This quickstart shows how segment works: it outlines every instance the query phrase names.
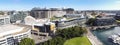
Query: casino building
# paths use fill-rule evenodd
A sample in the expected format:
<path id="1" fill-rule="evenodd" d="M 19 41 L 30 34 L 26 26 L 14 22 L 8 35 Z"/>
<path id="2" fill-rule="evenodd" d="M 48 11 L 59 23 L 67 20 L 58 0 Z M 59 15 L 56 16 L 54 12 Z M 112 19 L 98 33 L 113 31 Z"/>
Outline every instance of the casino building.
<path id="1" fill-rule="evenodd" d="M 17 25 L 8 24 L 0 26 L 0 45 L 17 45 L 18 43 L 18 41 L 19 43 L 21 39 L 26 38 L 31 38 L 31 27 L 29 26 L 23 25 L 19 25 L 15 24 Z"/>

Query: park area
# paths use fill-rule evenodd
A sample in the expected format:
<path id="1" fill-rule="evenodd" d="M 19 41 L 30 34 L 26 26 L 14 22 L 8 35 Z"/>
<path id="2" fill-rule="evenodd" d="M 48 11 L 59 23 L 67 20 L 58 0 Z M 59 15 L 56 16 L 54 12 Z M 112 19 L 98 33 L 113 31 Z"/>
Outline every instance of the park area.
<path id="1" fill-rule="evenodd" d="M 85 36 L 81 37 L 79 37 L 73 38 L 69 40 L 68 40 L 63 44 L 66 45 L 91 45 L 91 44 L 87 37 Z"/>

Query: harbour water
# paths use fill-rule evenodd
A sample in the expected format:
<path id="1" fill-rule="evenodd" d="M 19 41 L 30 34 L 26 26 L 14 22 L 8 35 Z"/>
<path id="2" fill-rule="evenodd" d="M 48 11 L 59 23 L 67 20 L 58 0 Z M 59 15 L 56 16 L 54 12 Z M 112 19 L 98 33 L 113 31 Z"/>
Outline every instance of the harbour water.
<path id="1" fill-rule="evenodd" d="M 93 34 L 102 42 L 103 42 L 104 45 L 117 45 L 113 43 L 108 40 L 108 37 L 114 34 L 120 33 L 120 27 L 112 27 L 114 28 L 106 29 L 98 29 L 94 31 L 92 31 Z"/>

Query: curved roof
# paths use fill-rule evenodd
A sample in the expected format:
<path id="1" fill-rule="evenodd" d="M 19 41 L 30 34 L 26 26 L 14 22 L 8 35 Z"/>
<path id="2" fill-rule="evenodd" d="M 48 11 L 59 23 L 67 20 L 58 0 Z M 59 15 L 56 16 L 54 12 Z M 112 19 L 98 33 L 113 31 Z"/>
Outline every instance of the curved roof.
<path id="1" fill-rule="evenodd" d="M 25 17 L 24 21 L 25 19 L 25 24 L 27 25 L 31 25 L 35 23 L 36 21 L 36 19 L 31 16 L 29 16 Z"/>

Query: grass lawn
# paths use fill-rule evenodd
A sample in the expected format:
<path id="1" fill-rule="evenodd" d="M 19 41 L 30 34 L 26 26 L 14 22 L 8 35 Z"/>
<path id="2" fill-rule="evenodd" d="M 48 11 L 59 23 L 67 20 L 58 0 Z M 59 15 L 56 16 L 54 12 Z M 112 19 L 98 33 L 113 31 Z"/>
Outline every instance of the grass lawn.
<path id="1" fill-rule="evenodd" d="M 78 37 L 68 40 L 63 44 L 65 45 L 91 45 L 91 44 L 86 36 L 82 36 L 84 37 Z"/>

